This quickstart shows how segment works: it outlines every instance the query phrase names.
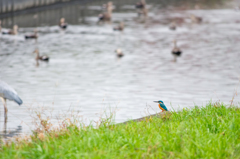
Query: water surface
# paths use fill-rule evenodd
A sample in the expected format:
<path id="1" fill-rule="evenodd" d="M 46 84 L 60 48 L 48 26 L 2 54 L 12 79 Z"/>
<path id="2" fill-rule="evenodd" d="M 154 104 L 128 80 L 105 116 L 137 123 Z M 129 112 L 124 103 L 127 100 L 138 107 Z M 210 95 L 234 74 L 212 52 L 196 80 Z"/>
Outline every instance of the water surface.
<path id="1" fill-rule="evenodd" d="M 16 103 L 8 101 L 8 117 L 7 130 L 26 133 L 35 128 L 32 117 L 36 117 L 36 111 L 47 113 L 55 123 L 63 114 L 70 115 L 72 110 L 82 116 L 85 123 L 94 120 L 98 120 L 102 112 L 110 107 L 116 110 L 116 122 L 122 122 L 127 120 L 141 117 L 149 113 L 161 112 L 159 108 L 152 101 L 162 99 L 170 110 L 175 110 L 196 105 L 203 106 L 211 100 L 214 102 L 219 101 L 229 104 L 239 83 L 240 71 L 240 44 L 239 27 L 240 13 L 232 9 L 188 10 L 167 10 L 151 6 L 149 17 L 145 22 L 138 18 L 133 6 L 129 5 L 121 8 L 128 8 L 126 12 L 113 12 L 113 24 L 96 25 L 97 18 L 93 16 L 85 16 L 86 24 L 70 24 L 66 31 L 59 30 L 58 26 L 48 26 L 38 27 L 40 37 L 37 43 L 33 40 L 24 40 L 24 35 L 31 32 L 34 28 L 21 27 L 19 34 L 15 36 L 1 35 L 0 50 L 0 79 L 5 81 L 15 88 L 24 103 L 20 108 Z M 184 53 L 174 64 L 171 52 L 174 38 L 178 40 L 178 44 Z M 33 52 L 37 47 L 42 55 L 44 54 L 50 56 L 49 63 L 41 62 L 36 66 L 35 56 Z M 168 24 L 176 17 L 183 18 L 185 22 L 180 25 L 175 31 L 168 30 Z M 123 33 L 116 33 L 111 29 L 120 21 L 125 21 L 126 28 Z M 188 17 L 190 13 L 203 17 L 203 24 L 192 24 Z M 0 110 L 0 130 L 4 130 L 4 111 L 3 106 Z M 125 55 L 122 59 L 118 59 L 113 51 L 120 47 Z M 239 96 L 235 96 L 234 103 L 237 104 L 240 100 Z"/>

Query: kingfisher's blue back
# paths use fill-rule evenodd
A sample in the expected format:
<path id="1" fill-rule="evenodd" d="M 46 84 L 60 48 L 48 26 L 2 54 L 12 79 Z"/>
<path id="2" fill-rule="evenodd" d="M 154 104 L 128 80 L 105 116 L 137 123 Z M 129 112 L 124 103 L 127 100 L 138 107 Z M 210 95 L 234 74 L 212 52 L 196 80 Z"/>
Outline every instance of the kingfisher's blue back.
<path id="1" fill-rule="evenodd" d="M 159 103 L 159 108 L 163 111 L 168 111 L 168 110 L 163 101 L 159 100 L 160 101 L 155 101 L 153 102 Z"/>
<path id="2" fill-rule="evenodd" d="M 162 108 L 167 111 L 168 111 L 168 110 L 164 103 L 162 102 L 163 103 L 159 103 Z"/>

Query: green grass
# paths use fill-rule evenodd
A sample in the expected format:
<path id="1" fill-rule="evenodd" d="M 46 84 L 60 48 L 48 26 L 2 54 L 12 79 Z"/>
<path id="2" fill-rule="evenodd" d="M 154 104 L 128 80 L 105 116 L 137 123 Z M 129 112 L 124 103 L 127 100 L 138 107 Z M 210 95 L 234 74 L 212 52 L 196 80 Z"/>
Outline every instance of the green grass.
<path id="1" fill-rule="evenodd" d="M 39 137 L 39 133 L 32 137 L 32 142 L 23 141 L 7 144 L 0 149 L 0 158 L 112 158 L 198 158 L 240 158 L 240 109 L 236 107 L 227 108 L 222 104 L 214 105 L 210 104 L 205 107 L 201 108 L 196 107 L 192 109 L 178 112 L 173 112 L 170 118 L 156 118 L 158 117 L 149 118 L 139 122 L 130 122 L 126 124 L 120 124 L 108 126 L 108 123 L 102 124 L 97 130 L 90 126 L 80 128 L 73 125 L 65 127 L 60 131 L 50 132 L 46 133 L 45 137 Z"/>

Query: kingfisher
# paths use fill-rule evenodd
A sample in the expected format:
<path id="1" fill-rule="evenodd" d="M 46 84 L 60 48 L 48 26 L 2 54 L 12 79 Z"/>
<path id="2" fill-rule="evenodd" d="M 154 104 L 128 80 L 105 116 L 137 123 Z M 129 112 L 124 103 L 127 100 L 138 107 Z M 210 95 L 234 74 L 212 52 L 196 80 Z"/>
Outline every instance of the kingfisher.
<path id="1" fill-rule="evenodd" d="M 162 103 L 164 102 L 160 100 L 158 101 L 154 101 L 155 103 L 159 103 L 159 108 L 163 111 L 161 112 L 167 111 L 168 111 L 168 110 L 164 103 Z"/>

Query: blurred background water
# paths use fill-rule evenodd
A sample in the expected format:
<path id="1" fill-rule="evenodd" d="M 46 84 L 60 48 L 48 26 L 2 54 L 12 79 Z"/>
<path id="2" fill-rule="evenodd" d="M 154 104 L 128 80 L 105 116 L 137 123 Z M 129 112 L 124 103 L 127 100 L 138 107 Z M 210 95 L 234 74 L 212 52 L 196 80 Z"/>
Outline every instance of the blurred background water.
<path id="1" fill-rule="evenodd" d="M 15 88 L 24 103 L 20 108 L 15 102 L 8 101 L 8 119 L 6 136 L 14 136 L 11 134 L 28 133 L 36 126 L 33 122 L 37 112 L 45 110 L 55 123 L 64 114 L 78 113 L 85 123 L 98 119 L 103 112 L 111 107 L 116 111 L 115 122 L 121 122 L 161 111 L 153 100 L 163 100 L 170 110 L 176 110 L 197 105 L 202 107 L 211 100 L 214 102 L 219 101 L 229 104 L 237 90 L 240 74 L 240 45 L 237 45 L 240 41 L 240 11 L 233 9 L 237 1 L 192 1 L 188 0 L 174 1 L 164 1 L 148 0 L 149 16 L 146 22 L 138 18 L 135 8 L 136 1 L 112 1 L 115 6 L 112 17 L 112 24 L 97 25 L 98 14 L 102 12 L 101 5 L 108 1 L 72 1 L 41 8 L 37 5 L 27 11 L 7 12 L 0 14 L 3 28 L 10 28 L 14 24 L 20 25 L 19 34 L 15 36 L 7 35 L 0 35 L 0 78 Z M 178 40 L 178 44 L 184 53 L 174 64 L 171 52 L 174 38 Z M 41 62 L 36 66 L 35 56 L 33 52 L 37 47 L 41 54 L 50 55 L 49 63 Z M 33 40 L 25 40 L 23 36 L 30 33 L 37 27 L 39 34 L 37 43 Z M 168 27 L 172 20 L 177 18 L 185 20 L 175 31 L 171 31 Z M 65 17 L 69 25 L 66 31 L 61 31 L 57 25 L 61 17 Z M 192 24 L 189 18 L 190 13 L 203 18 L 203 24 Z M 125 23 L 125 29 L 123 33 L 115 33 L 112 28 L 122 21 Z M 4 109 L 0 103 L 0 131 L 4 129 Z M 113 51 L 120 47 L 125 55 L 122 59 L 118 59 Z M 239 105 L 240 98 L 237 94 L 234 100 L 235 105 Z"/>

